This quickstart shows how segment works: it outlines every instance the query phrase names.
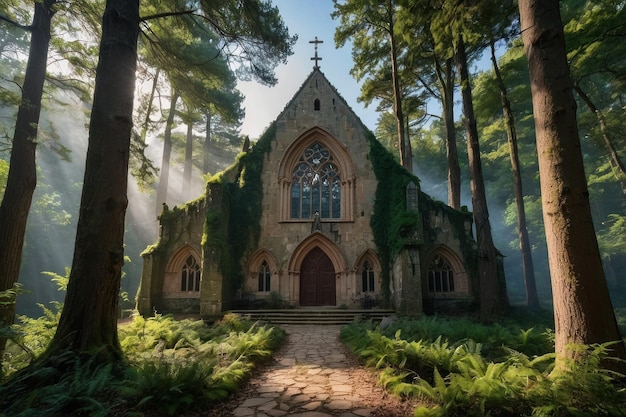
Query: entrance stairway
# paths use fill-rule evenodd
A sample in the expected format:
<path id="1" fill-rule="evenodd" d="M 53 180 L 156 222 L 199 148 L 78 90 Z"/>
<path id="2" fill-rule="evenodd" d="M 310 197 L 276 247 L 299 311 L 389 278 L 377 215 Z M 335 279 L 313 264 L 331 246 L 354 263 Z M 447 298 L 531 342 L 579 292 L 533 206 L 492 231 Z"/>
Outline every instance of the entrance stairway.
<path id="1" fill-rule="evenodd" d="M 275 324 L 310 325 L 343 325 L 351 323 L 355 321 L 370 321 L 379 322 L 385 317 L 396 314 L 394 310 L 376 309 L 352 310 L 332 308 L 334 309 L 312 308 L 296 308 L 298 309 L 256 310 L 231 310 L 230 312 L 238 314 L 247 319 Z"/>

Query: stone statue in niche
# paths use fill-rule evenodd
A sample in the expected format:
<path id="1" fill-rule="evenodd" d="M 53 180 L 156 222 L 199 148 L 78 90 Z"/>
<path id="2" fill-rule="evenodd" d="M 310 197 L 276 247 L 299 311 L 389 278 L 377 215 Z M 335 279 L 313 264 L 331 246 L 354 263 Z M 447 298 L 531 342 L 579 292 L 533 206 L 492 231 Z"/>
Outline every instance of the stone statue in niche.
<path id="1" fill-rule="evenodd" d="M 319 212 L 316 211 L 313 217 L 313 221 L 311 229 L 311 233 L 313 233 L 316 231 L 321 231 L 321 224 Z"/>

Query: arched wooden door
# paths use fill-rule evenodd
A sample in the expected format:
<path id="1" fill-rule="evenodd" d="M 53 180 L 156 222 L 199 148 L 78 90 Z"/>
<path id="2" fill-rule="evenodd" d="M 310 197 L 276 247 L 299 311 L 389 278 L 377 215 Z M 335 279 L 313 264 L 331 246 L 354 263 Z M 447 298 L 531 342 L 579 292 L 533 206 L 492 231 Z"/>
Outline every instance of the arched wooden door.
<path id="1" fill-rule="evenodd" d="M 300 281 L 300 306 L 317 306 L 336 305 L 336 283 L 334 266 L 329 258 L 318 246 L 309 252 L 304 259 L 301 266 Z"/>

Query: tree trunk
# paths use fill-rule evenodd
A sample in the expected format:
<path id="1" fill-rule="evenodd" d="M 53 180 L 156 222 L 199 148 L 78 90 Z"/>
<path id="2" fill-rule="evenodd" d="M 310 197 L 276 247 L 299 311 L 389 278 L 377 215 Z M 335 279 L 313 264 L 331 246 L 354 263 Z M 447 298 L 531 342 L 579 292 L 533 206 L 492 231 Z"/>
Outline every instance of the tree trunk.
<path id="1" fill-rule="evenodd" d="M 89 131 L 89 142 L 73 262 L 63 311 L 54 337 L 47 351 L 48 355 L 67 349 L 81 353 L 95 354 L 103 361 L 115 361 L 123 358 L 117 332 L 117 314 L 121 275 L 124 258 L 123 242 L 125 213 L 128 202 L 127 195 L 128 168 L 137 57 L 137 42 L 139 30 L 139 0 L 107 0 L 102 22 L 103 29 L 95 85 L 94 98 Z"/>
<path id="2" fill-rule="evenodd" d="M 616 341 L 613 354 L 626 359 L 626 351 L 618 329 L 606 282 L 592 219 L 576 118 L 576 107 L 569 72 L 558 0 L 520 0 L 519 5 L 523 40 L 529 68 L 536 130 L 543 212 L 552 284 L 555 324 L 555 347 L 558 358 L 571 358 L 577 356 L 570 344 L 590 344 Z"/>
<path id="3" fill-rule="evenodd" d="M 154 76 L 150 94 L 147 105 L 145 117 L 142 124 L 140 137 L 142 143 L 145 143 L 147 134 L 151 120 L 150 121 L 151 110 L 152 112 L 153 103 L 156 91 L 160 74 L 160 68 L 157 68 Z"/>
<path id="4" fill-rule="evenodd" d="M 211 112 L 209 108 L 205 115 L 206 119 L 205 134 L 205 139 L 203 147 L 203 173 L 206 174 L 209 172 L 210 156 L 211 131 Z"/>
<path id="5" fill-rule="evenodd" d="M 179 97 L 178 91 L 174 90 L 171 97 L 170 108 L 165 128 L 164 137 L 164 141 L 161 168 L 157 190 L 156 203 L 156 213 L 157 217 L 163 210 L 163 206 L 167 200 L 169 177 L 169 173 L 172 145 L 172 141 L 171 137 L 174 121 L 176 104 Z"/>
<path id="6" fill-rule="evenodd" d="M 495 53 L 495 48 L 493 40 L 490 45 L 491 47 L 491 57 L 494 71 L 500 92 L 503 114 L 505 120 L 513 178 L 514 192 L 516 203 L 518 218 L 517 227 L 520 250 L 522 257 L 522 265 L 526 294 L 526 303 L 529 308 L 536 309 L 539 307 L 539 302 L 536 285 L 531 249 L 527 227 L 523 194 L 522 182 L 516 131 L 513 113 L 508 96 L 506 87 L 499 69 Z"/>
<path id="7" fill-rule="evenodd" d="M 626 169 L 617 151 L 609 134 L 604 116 L 601 111 L 597 108 L 593 102 L 581 88 L 579 85 L 575 84 L 574 89 L 581 98 L 591 112 L 596 115 L 604 141 L 608 151 L 609 151 L 612 165 L 618 169 L 620 173 L 619 178 L 623 193 L 626 194 L 626 186 L 625 182 L 626 176 Z"/>
<path id="8" fill-rule="evenodd" d="M 183 176 L 183 189 L 182 193 L 183 199 L 186 199 L 186 196 L 190 195 L 192 171 L 193 147 L 193 122 L 191 116 L 187 123 L 186 145 L 185 150 L 185 158 Z"/>
<path id="9" fill-rule="evenodd" d="M 404 125 L 404 119 L 402 105 L 402 90 L 400 86 L 397 58 L 396 41 L 394 31 L 394 20 L 393 16 L 394 10 L 392 0 L 388 0 L 388 7 L 389 29 L 391 64 L 392 68 L 392 83 L 394 98 L 393 108 L 396 119 L 398 135 L 398 140 L 400 155 L 400 164 L 412 174 L 412 153 L 410 144 L 407 144 Z"/>
<path id="10" fill-rule="evenodd" d="M 461 188 L 460 169 L 458 157 L 455 126 L 454 119 L 454 80 L 453 59 L 447 59 L 445 69 L 441 67 L 436 59 L 437 73 L 441 86 L 441 95 L 443 114 L 443 118 L 446 131 L 446 144 L 448 168 L 448 204 L 455 209 L 460 210 L 461 206 Z M 445 73 L 445 78 L 441 73 Z"/>
<path id="11" fill-rule="evenodd" d="M 482 169 L 476 120 L 474 115 L 472 94 L 469 79 L 464 43 L 461 34 L 458 39 L 457 52 L 457 61 L 460 77 L 464 116 L 466 130 L 470 177 L 470 185 L 478 251 L 479 294 L 480 298 L 480 319 L 487 322 L 496 314 L 504 309 L 508 304 L 505 283 L 499 279 L 497 260 L 497 252 L 493 242 L 486 198 Z"/>
<path id="12" fill-rule="evenodd" d="M 10 290 L 18 280 L 19 276 L 27 220 L 37 182 L 36 167 L 36 152 L 38 127 L 44 83 L 46 74 L 48 50 L 51 33 L 51 21 L 54 13 L 51 7 L 51 1 L 34 2 L 34 14 L 31 30 L 31 40 L 29 54 L 15 128 L 6 187 L 0 208 L 0 291 Z M 0 327 L 8 326 L 13 323 L 15 308 L 15 300 L 5 300 L 0 298 Z M 0 337 L 0 362 L 4 350 L 6 339 Z"/>

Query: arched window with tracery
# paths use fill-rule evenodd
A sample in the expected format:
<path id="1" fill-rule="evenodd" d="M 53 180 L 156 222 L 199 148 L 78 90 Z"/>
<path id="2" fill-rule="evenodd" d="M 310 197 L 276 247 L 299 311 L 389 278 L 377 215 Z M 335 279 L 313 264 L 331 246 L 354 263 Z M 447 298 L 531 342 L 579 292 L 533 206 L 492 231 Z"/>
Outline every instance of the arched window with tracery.
<path id="1" fill-rule="evenodd" d="M 291 219 L 310 219 L 317 211 L 322 219 L 339 219 L 341 215 L 341 175 L 338 166 L 329 150 L 319 143 L 316 142 L 305 148 L 293 170 L 293 180 L 291 190 Z"/>
<path id="2" fill-rule="evenodd" d="M 196 260 L 192 255 L 189 255 L 186 260 L 182 267 L 181 274 L 181 291 L 200 291 L 200 286 L 201 270 L 200 266 Z"/>
<path id="3" fill-rule="evenodd" d="M 455 291 L 454 272 L 448 260 L 443 256 L 439 254 L 436 254 L 429 265 L 428 274 L 428 288 L 430 293 L 449 293 Z"/>
<path id="4" fill-rule="evenodd" d="M 271 291 L 271 273 L 270 268 L 267 262 L 264 260 L 259 269 L 258 276 L 258 292 L 267 292 Z"/>
<path id="5" fill-rule="evenodd" d="M 362 283 L 362 292 L 375 292 L 375 274 L 374 270 L 368 261 L 364 261 L 363 267 L 361 275 Z"/>

